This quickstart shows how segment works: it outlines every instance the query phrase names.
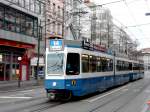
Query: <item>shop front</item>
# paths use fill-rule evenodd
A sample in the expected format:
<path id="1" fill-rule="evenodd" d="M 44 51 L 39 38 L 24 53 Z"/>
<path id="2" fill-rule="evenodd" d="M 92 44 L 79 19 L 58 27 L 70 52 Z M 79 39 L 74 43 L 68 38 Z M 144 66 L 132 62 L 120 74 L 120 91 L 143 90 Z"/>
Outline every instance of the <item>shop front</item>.
<path id="1" fill-rule="evenodd" d="M 13 80 L 17 80 L 18 78 L 20 75 L 20 79 L 23 80 L 27 80 L 29 79 L 29 75 L 30 59 L 28 51 L 31 49 L 34 49 L 34 45 L 31 45 L 19 42 L 5 40 L 1 40 L 0 38 L 0 81 Z M 18 69 L 19 71 L 19 76 L 18 75 L 16 72 Z M 18 57 L 21 57 L 21 60 L 18 60 Z"/>

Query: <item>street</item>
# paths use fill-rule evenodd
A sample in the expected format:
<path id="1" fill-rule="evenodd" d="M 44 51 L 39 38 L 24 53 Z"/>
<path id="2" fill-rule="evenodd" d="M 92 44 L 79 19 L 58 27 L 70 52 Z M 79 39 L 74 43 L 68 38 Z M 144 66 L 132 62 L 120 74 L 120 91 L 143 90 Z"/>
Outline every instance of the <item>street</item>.
<path id="1" fill-rule="evenodd" d="M 34 89 L 23 90 L 11 92 L 1 92 L 0 95 L 0 112 L 71 112 L 121 112 L 148 112 L 150 111 L 146 101 L 150 100 L 150 79 L 148 78 L 144 78 L 146 79 L 139 80 L 122 86 L 102 93 L 98 93 L 81 98 L 77 100 L 77 99 L 72 100 L 68 102 L 53 101 L 49 101 L 46 97 L 45 91 L 43 87 L 33 88 Z"/>

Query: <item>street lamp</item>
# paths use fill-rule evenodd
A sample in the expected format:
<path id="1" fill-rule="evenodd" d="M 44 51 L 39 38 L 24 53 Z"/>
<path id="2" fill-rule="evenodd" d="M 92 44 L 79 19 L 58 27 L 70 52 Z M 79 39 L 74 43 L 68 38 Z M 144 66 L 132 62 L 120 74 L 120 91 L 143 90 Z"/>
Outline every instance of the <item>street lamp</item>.
<path id="1" fill-rule="evenodd" d="M 19 69 L 16 70 L 16 74 L 18 75 L 18 87 L 20 87 L 21 77 L 20 78 L 21 73 L 20 75 L 20 70 L 21 66 L 20 68 L 20 63 L 22 59 L 22 57 L 18 57 L 19 65 Z"/>

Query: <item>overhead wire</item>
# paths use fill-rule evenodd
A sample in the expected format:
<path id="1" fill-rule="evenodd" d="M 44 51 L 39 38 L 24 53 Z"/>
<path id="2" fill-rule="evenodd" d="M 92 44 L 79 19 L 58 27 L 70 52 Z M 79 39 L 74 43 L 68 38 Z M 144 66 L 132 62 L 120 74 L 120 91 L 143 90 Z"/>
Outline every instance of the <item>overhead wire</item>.
<path id="1" fill-rule="evenodd" d="M 146 0 L 144 0 L 148 11 L 149 9 L 150 11 L 150 8 L 148 4 L 148 1 Z"/>
<path id="2" fill-rule="evenodd" d="M 134 16 L 134 15 L 131 10 L 127 2 L 125 1 L 127 0 L 123 0 L 124 2 L 124 3 L 128 9 L 128 11 L 130 14 L 132 18 L 135 23 L 136 25 L 137 23 L 137 22 Z M 145 37 L 145 36 L 142 30 L 138 27 L 137 28 L 143 37 Z"/>

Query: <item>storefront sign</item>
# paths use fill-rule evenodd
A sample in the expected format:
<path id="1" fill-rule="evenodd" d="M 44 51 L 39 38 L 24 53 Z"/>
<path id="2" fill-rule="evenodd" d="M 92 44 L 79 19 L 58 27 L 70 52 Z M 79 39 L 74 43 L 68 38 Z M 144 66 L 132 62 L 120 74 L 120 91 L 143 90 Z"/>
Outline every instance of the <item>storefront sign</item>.
<path id="1" fill-rule="evenodd" d="M 85 49 L 90 50 L 94 51 L 93 50 L 97 51 L 106 52 L 108 50 L 106 48 L 101 46 L 101 45 L 94 44 L 90 42 L 86 41 L 83 41 L 82 43 L 82 47 Z"/>
<path id="2" fill-rule="evenodd" d="M 37 62 L 38 58 L 36 57 L 35 57 L 31 59 L 31 66 L 37 66 Z M 39 59 L 39 66 L 44 66 L 44 59 L 45 58 L 41 57 Z"/>
<path id="3" fill-rule="evenodd" d="M 62 39 L 50 39 L 49 43 L 50 47 L 50 51 L 58 51 L 63 50 L 64 46 L 63 41 Z"/>
<path id="4" fill-rule="evenodd" d="M 44 77 L 44 71 L 40 70 L 39 72 L 38 70 L 38 76 L 43 77 Z"/>
<path id="5" fill-rule="evenodd" d="M 10 46 L 20 48 L 27 48 L 32 49 L 36 46 L 33 44 L 23 43 L 15 41 L 12 41 L 0 39 L 0 45 Z"/>

